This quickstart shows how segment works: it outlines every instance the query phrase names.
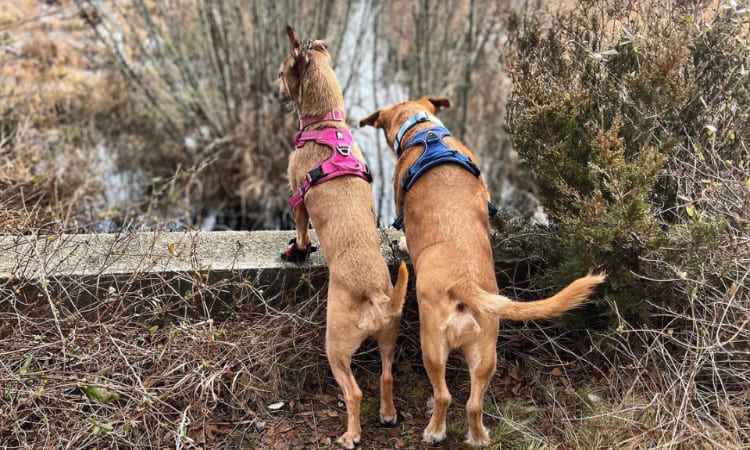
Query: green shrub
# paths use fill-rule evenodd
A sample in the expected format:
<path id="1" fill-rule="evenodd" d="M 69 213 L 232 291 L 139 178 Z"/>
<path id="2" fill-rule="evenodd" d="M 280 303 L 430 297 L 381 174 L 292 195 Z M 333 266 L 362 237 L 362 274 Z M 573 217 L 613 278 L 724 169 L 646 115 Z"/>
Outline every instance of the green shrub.
<path id="1" fill-rule="evenodd" d="M 551 27 L 538 20 L 511 20 L 513 37 L 508 63 L 515 88 L 509 120 L 515 148 L 531 169 L 559 241 L 550 255 L 550 279 L 555 286 L 563 285 L 592 267 L 608 271 L 607 296 L 617 308 L 598 305 L 587 312 L 596 312 L 600 321 L 587 320 L 586 326 L 616 326 L 622 319 L 642 324 L 651 314 L 650 302 L 682 301 L 683 288 L 653 280 L 675 279 L 679 281 L 702 270 L 707 261 L 730 261 L 739 248 L 720 246 L 747 236 L 747 154 L 743 134 L 748 128 L 748 61 L 746 12 L 729 7 L 713 11 L 685 4 L 667 9 L 656 2 L 624 4 L 606 1 L 590 2 L 555 18 Z M 731 286 L 729 267 L 714 267 L 713 286 Z M 723 258 L 706 257 L 712 251 L 727 256 Z M 658 14 L 642 15 L 639 11 L 662 11 Z"/>

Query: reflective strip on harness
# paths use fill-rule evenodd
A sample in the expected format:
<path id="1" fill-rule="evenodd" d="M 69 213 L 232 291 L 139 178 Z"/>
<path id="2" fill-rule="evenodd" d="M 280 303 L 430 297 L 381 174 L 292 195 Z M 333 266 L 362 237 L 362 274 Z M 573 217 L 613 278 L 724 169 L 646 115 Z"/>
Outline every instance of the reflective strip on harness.
<path id="1" fill-rule="evenodd" d="M 409 146 L 401 147 L 401 142 L 406 132 L 418 123 L 429 121 L 434 122 L 441 126 L 444 124 L 438 118 L 425 111 L 421 111 L 411 116 L 400 128 L 394 141 L 394 150 L 396 151 L 397 157 L 400 157 L 404 149 Z"/>

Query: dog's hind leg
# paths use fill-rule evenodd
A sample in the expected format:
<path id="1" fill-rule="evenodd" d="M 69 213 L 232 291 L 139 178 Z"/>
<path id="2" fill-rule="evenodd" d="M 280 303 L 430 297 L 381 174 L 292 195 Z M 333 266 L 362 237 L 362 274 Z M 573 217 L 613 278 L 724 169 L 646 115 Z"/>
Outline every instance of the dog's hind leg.
<path id="1" fill-rule="evenodd" d="M 382 363 L 382 372 L 380 380 L 380 423 L 386 425 L 395 425 L 397 422 L 397 412 L 395 408 L 393 397 L 393 383 L 392 366 L 393 362 L 399 322 L 399 318 L 393 318 L 375 335 L 380 351 Z"/>
<path id="2" fill-rule="evenodd" d="M 434 406 L 430 421 L 423 434 L 423 441 L 429 444 L 435 444 L 444 440 L 446 436 L 446 414 L 451 401 L 451 395 L 448 389 L 445 378 L 445 368 L 449 351 L 443 340 L 442 336 L 436 330 L 432 333 L 425 330 L 424 324 L 422 323 L 420 336 L 424 365 L 433 388 Z"/>
<path id="3" fill-rule="evenodd" d="M 347 413 L 347 431 L 336 441 L 345 448 L 352 449 L 359 443 L 361 437 L 360 410 L 362 393 L 355 379 L 351 369 L 351 360 L 354 353 L 361 343 L 363 339 L 354 325 L 346 315 L 331 313 L 337 303 L 331 297 L 331 293 L 329 290 L 329 306 L 326 331 L 326 351 L 333 375 L 343 392 Z"/>
<path id="4" fill-rule="evenodd" d="M 483 423 L 483 399 L 490 380 L 496 368 L 496 353 L 495 340 L 491 337 L 497 335 L 497 331 L 488 338 L 485 335 L 462 349 L 469 368 L 471 381 L 471 391 L 466 406 L 469 428 L 467 435 L 466 443 L 473 446 L 485 446 L 490 443 L 488 435 Z"/>

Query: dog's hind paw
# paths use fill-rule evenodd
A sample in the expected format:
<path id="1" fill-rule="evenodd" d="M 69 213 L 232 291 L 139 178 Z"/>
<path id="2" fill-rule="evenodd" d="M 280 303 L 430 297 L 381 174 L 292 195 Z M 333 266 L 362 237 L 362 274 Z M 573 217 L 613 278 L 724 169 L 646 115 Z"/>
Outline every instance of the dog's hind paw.
<path id="1" fill-rule="evenodd" d="M 397 425 L 398 421 L 398 418 L 396 414 L 392 415 L 385 415 L 381 414 L 380 417 L 380 421 L 381 425 L 386 426 L 393 426 Z"/>
<path id="2" fill-rule="evenodd" d="M 344 448 L 349 449 L 354 449 L 356 445 L 358 445 L 360 441 L 361 435 L 355 435 L 352 433 L 347 432 L 338 438 L 337 443 Z"/>
<path id="3" fill-rule="evenodd" d="M 438 444 L 445 440 L 446 436 L 446 430 L 444 429 L 439 432 L 431 432 L 426 429 L 423 434 L 423 442 L 431 445 Z"/>
<path id="4" fill-rule="evenodd" d="M 477 433 L 477 436 L 472 435 L 471 430 L 468 434 L 465 443 L 471 446 L 476 447 L 484 447 L 490 444 L 490 440 L 487 434 L 487 430 L 483 428 L 482 433 Z"/>

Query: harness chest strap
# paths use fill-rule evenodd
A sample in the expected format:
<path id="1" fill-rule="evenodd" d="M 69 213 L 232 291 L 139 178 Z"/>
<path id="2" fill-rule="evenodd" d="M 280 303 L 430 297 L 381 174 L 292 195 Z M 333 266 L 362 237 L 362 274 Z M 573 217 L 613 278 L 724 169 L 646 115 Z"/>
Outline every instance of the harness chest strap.
<path id="1" fill-rule="evenodd" d="M 299 148 L 309 141 L 313 141 L 319 144 L 327 146 L 332 149 L 332 156 L 307 173 L 305 180 L 300 186 L 298 190 L 288 201 L 289 205 L 294 208 L 303 202 L 305 194 L 314 186 L 335 178 L 348 175 L 357 176 L 371 183 L 373 178 L 367 165 L 352 155 L 351 150 L 353 143 L 353 138 L 350 129 L 327 128 L 322 130 L 304 131 L 298 131 L 295 136 L 296 147 Z"/>

